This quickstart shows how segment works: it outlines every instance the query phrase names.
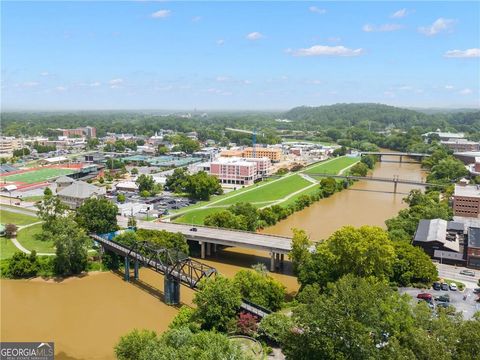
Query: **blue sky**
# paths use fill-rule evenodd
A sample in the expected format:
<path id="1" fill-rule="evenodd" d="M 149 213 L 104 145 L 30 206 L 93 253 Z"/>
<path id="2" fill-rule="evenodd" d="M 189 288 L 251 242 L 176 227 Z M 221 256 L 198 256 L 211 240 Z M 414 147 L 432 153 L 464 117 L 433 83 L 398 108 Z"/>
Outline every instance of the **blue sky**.
<path id="1" fill-rule="evenodd" d="M 2 2 L 1 27 L 2 108 L 10 109 L 285 109 L 300 105 L 319 105 L 343 102 L 374 102 L 413 107 L 480 107 L 480 2 L 169 2 L 163 1 L 97 2 Z"/>

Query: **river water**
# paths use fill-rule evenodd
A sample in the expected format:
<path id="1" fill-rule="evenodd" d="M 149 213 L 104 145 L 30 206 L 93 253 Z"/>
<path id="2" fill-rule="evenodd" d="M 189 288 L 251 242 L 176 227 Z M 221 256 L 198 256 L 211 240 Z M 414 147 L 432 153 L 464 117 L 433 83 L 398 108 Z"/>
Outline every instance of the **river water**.
<path id="1" fill-rule="evenodd" d="M 160 332 L 165 330 L 177 312 L 176 308 L 165 305 L 162 301 L 163 291 L 163 277 L 147 269 L 141 269 L 139 282 L 127 283 L 122 280 L 122 275 L 114 273 L 97 273 L 78 278 L 73 278 L 58 282 L 40 280 L 0 280 L 0 316 L 0 340 L 5 341 L 55 341 L 56 359 L 70 360 L 79 359 L 113 359 L 113 347 L 120 336 L 135 328 L 146 328 Z M 356 183 L 350 188 L 318 202 L 263 231 L 268 233 L 291 236 L 291 228 L 301 228 L 306 230 L 313 240 L 323 240 L 340 227 L 348 224 L 359 226 L 366 224 L 384 226 L 384 221 L 406 206 L 401 200 L 412 187 L 398 184 L 398 194 L 392 194 L 394 184 L 362 181 Z M 226 249 L 203 261 L 217 268 L 220 273 L 230 277 L 240 270 L 260 262 L 269 265 L 268 253 L 235 248 Z M 396 175 L 403 179 L 421 180 L 424 176 L 418 164 L 390 162 L 377 163 L 372 176 L 391 178 Z M 291 268 L 288 261 L 281 273 L 275 273 L 274 277 L 283 283 L 292 296 L 298 288 L 297 280 L 291 274 Z M 181 286 L 181 301 L 187 304 L 192 304 L 193 291 Z"/>

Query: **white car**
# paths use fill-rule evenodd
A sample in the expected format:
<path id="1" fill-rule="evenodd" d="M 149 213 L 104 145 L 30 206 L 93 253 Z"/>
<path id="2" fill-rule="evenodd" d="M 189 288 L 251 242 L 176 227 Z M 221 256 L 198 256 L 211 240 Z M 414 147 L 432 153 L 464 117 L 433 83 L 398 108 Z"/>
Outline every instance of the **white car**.
<path id="1" fill-rule="evenodd" d="M 456 284 L 455 283 L 451 283 L 449 286 L 451 291 L 457 291 L 458 289 Z"/>
<path id="2" fill-rule="evenodd" d="M 463 270 L 459 272 L 461 273 L 459 274 L 470 276 L 475 276 L 475 272 L 471 270 Z"/>

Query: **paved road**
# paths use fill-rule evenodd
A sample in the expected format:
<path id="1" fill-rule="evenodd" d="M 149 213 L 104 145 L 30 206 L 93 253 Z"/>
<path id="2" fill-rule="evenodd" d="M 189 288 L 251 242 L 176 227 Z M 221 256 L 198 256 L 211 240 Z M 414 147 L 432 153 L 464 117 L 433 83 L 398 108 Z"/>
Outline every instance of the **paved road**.
<path id="1" fill-rule="evenodd" d="M 14 213 L 32 216 L 36 216 L 36 210 L 13 205 L 11 207 L 9 201 L 8 200 L 2 199 L 0 198 L 0 209 L 7 211 L 9 211 Z M 2 205 L 8 205 L 10 206 L 1 206 Z"/>
<path id="2" fill-rule="evenodd" d="M 186 225 L 162 222 L 150 222 L 137 220 L 137 227 L 140 228 L 158 230 L 165 230 L 171 232 L 178 232 L 182 233 L 190 240 L 207 242 L 222 245 L 248 248 L 265 251 L 273 251 L 280 254 L 287 254 L 291 248 L 291 239 L 286 237 L 231 230 L 205 227 L 201 226 L 195 226 L 197 231 L 191 231 L 192 225 Z M 119 216 L 117 218 L 119 226 L 126 227 L 128 222 L 127 218 Z"/>
<path id="3" fill-rule="evenodd" d="M 445 278 L 453 280 L 459 281 L 465 284 L 467 288 L 472 289 L 478 287 L 477 282 L 480 278 L 480 270 L 468 269 L 475 272 L 475 276 L 469 276 L 460 274 L 459 272 L 468 268 L 462 267 L 458 267 L 450 265 L 436 263 L 440 278 Z"/>

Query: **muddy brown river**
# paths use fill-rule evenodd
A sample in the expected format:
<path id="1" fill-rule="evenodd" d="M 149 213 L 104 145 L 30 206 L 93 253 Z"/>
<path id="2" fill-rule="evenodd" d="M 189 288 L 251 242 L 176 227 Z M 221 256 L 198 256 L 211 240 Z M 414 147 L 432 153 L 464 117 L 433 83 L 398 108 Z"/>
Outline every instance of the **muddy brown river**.
<path id="1" fill-rule="evenodd" d="M 113 348 L 120 336 L 135 328 L 146 328 L 160 332 L 165 330 L 177 312 L 176 308 L 165 305 L 162 301 L 163 291 L 163 277 L 149 270 L 141 269 L 139 282 L 125 283 L 119 273 L 97 273 L 78 278 L 73 278 L 58 282 L 40 280 L 0 280 L 0 316 L 0 340 L 5 341 L 55 341 L 56 359 L 72 360 L 77 359 L 114 359 Z M 291 235 L 291 228 L 303 228 L 315 240 L 324 239 L 341 226 L 349 224 L 358 226 L 366 224 L 384 226 L 384 221 L 406 206 L 401 200 L 412 187 L 398 184 L 398 194 L 392 194 L 394 184 L 360 181 L 350 188 L 318 202 L 270 228 L 264 230 L 265 233 Z M 260 262 L 268 266 L 269 260 L 267 253 L 235 248 L 229 248 L 204 261 L 226 276 L 232 276 L 239 270 Z M 372 176 L 393 178 L 394 174 L 404 179 L 420 180 L 425 177 L 418 164 L 390 162 L 382 162 L 377 164 Z M 291 268 L 288 261 L 281 273 L 274 273 L 275 277 L 285 285 L 290 293 L 294 294 L 298 287 L 296 280 L 291 274 Z M 181 287 L 181 301 L 191 305 L 194 291 Z"/>

